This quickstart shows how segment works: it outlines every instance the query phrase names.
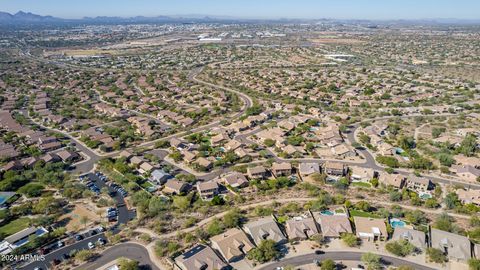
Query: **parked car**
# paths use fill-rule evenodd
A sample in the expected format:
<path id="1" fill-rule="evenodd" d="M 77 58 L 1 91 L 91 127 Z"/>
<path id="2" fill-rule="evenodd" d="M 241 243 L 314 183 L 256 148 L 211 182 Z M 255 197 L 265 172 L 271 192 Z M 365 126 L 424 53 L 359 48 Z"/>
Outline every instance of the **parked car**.
<path id="1" fill-rule="evenodd" d="M 79 241 L 83 240 L 83 236 L 81 235 L 76 235 L 75 238 L 76 241 Z"/>
<path id="2" fill-rule="evenodd" d="M 101 238 L 98 238 L 97 242 L 101 245 L 105 245 L 106 244 L 106 240 L 100 237 Z"/>
<path id="3" fill-rule="evenodd" d="M 64 243 L 62 241 L 58 241 L 57 244 L 57 248 L 60 248 L 64 246 Z"/>
<path id="4" fill-rule="evenodd" d="M 94 249 L 95 248 L 95 244 L 91 242 L 87 242 L 89 243 L 87 244 L 89 249 Z"/>

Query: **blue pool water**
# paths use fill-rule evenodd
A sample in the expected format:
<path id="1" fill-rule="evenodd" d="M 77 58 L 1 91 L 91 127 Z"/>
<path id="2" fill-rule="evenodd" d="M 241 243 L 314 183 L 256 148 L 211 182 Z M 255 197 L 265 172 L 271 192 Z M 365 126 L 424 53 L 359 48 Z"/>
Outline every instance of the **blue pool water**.
<path id="1" fill-rule="evenodd" d="M 0 205 L 4 203 L 7 199 L 7 197 L 5 196 L 0 195 Z"/>
<path id="2" fill-rule="evenodd" d="M 321 215 L 331 216 L 335 214 L 331 211 L 327 210 L 319 212 L 321 213 Z"/>
<path id="3" fill-rule="evenodd" d="M 427 193 L 424 193 L 420 195 L 420 198 L 425 200 L 428 199 L 432 198 L 432 195 L 431 195 Z"/>
<path id="4" fill-rule="evenodd" d="M 390 222 L 390 223 L 392 227 L 392 228 L 401 227 L 405 227 L 406 223 L 403 221 L 396 219 L 392 219 Z"/>

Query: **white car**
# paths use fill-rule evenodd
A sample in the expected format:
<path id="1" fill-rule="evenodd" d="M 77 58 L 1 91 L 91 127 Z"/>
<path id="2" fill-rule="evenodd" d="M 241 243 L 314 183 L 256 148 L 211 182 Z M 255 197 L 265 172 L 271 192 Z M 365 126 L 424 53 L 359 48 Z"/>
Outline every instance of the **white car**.
<path id="1" fill-rule="evenodd" d="M 94 249 L 95 248 L 95 244 L 91 242 L 88 243 L 88 248 L 90 249 Z"/>

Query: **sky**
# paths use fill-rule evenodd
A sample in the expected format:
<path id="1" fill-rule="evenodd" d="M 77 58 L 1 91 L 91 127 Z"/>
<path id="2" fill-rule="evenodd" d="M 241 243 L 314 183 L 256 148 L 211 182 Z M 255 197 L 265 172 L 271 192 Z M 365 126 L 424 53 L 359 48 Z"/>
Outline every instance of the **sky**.
<path id="1" fill-rule="evenodd" d="M 63 18 L 80 18 L 86 16 L 119 16 L 123 17 L 136 16 L 183 15 L 199 15 L 222 16 L 241 18 L 273 19 L 280 18 L 318 19 L 323 18 L 346 19 L 427 19 L 444 18 L 467 19 L 480 19 L 480 0 L 0 0 L 0 11 L 15 13 L 20 10 L 42 15 L 50 15 Z"/>

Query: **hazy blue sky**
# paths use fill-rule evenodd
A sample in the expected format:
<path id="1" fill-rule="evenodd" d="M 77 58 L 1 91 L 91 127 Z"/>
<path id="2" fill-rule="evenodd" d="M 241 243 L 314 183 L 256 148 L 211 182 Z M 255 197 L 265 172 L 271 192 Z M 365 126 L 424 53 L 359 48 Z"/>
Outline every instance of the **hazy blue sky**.
<path id="1" fill-rule="evenodd" d="M 85 16 L 132 16 L 141 15 L 145 16 L 197 14 L 230 16 L 248 18 L 349 18 L 372 19 L 402 19 L 443 18 L 480 19 L 480 0 L 0 0 L 0 10 L 14 13 L 20 10 L 27 11 L 43 15 L 50 15 L 67 18 L 79 18 Z"/>

